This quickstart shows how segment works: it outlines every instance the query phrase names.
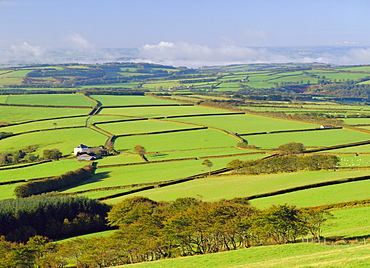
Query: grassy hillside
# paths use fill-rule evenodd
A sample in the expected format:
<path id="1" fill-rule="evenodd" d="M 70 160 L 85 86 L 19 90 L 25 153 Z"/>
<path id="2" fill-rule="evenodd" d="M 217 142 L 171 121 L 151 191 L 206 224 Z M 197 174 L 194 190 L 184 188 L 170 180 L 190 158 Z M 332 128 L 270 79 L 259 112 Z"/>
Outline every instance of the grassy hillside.
<path id="1" fill-rule="evenodd" d="M 314 244 L 288 244 L 286 245 L 264 246 L 251 248 L 242 250 L 233 251 L 189 257 L 163 260 L 159 261 L 120 266 L 116 267 L 139 267 L 164 268 L 177 267 L 186 268 L 205 267 L 220 268 L 243 267 L 336 267 L 366 267 L 370 265 L 370 257 L 368 253 L 370 249 L 370 245 L 349 246 L 330 246 Z"/>

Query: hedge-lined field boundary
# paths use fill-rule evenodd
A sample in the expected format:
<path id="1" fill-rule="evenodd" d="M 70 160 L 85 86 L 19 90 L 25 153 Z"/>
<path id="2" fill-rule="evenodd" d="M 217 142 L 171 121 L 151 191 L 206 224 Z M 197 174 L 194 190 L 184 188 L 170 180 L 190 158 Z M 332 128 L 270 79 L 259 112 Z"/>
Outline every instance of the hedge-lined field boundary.
<path id="1" fill-rule="evenodd" d="M 184 132 L 188 131 L 201 130 L 208 129 L 208 127 L 198 127 L 196 128 L 190 128 L 182 129 L 172 130 L 160 131 L 150 132 L 140 133 L 126 134 L 114 135 L 117 137 L 137 136 L 148 135 L 164 134 L 167 133 Z"/>
<path id="2" fill-rule="evenodd" d="M 361 181 L 368 180 L 370 179 L 370 176 L 362 176 L 360 177 L 348 178 L 336 180 L 317 183 L 294 187 L 276 191 L 260 194 L 252 195 L 244 198 L 247 200 L 250 200 L 279 195 L 298 191 L 310 189 L 323 187 L 324 186 L 328 186 L 346 183 L 351 182 Z"/>
<path id="3" fill-rule="evenodd" d="M 86 126 L 71 126 L 69 127 L 60 127 L 48 129 L 44 129 L 34 130 L 23 132 L 15 133 L 4 138 L 2 139 L 4 139 L 16 136 L 27 134 L 38 132 L 50 131 L 66 129 L 71 129 L 82 128 L 86 128 Z"/>
<path id="4" fill-rule="evenodd" d="M 93 107 L 89 106 L 76 106 L 56 105 L 40 105 L 22 104 L 14 104 L 0 103 L 0 106 L 7 106 L 24 107 L 31 107 L 48 108 L 85 108 L 90 109 Z"/>
<path id="5" fill-rule="evenodd" d="M 302 152 L 305 153 L 319 152 L 322 151 L 331 150 L 345 148 L 358 146 L 370 144 L 370 140 L 368 140 L 364 141 L 351 143 L 346 144 L 338 145 L 323 147 L 316 149 L 309 150 Z"/>
<path id="6" fill-rule="evenodd" d="M 41 164 L 49 162 L 52 162 L 52 160 L 44 160 L 40 161 L 31 163 L 18 166 L 12 166 L 0 167 L 0 171 L 3 170 L 17 169 L 27 167 Z"/>
<path id="7" fill-rule="evenodd" d="M 187 106 L 195 106 L 192 104 L 140 104 L 136 105 L 106 105 L 108 106 L 102 105 L 101 108 L 128 108 L 139 107 L 137 108 L 144 107 L 170 107 Z"/>
<path id="8" fill-rule="evenodd" d="M 11 123 L 3 125 L 0 125 L 0 129 L 2 127 L 15 126 L 25 124 L 38 122 L 54 120 L 63 119 L 75 118 L 82 117 L 86 117 L 89 115 L 76 115 L 74 116 L 66 116 L 60 117 L 48 118 L 40 119 L 25 121 L 17 123 Z"/>
<path id="9" fill-rule="evenodd" d="M 257 135 L 268 134 L 285 133 L 299 132 L 312 131 L 330 130 L 337 129 L 342 129 L 342 127 L 338 126 L 330 128 L 313 128 L 309 129 L 291 130 L 284 130 L 278 131 L 260 132 L 250 133 L 242 134 L 238 134 L 238 136 L 246 136 Z"/>
<path id="10" fill-rule="evenodd" d="M 97 169 L 105 168 L 120 167 L 137 165 L 148 164 L 163 163 L 168 162 L 187 161 L 192 160 L 196 160 L 212 158 L 218 158 L 238 156 L 250 155 L 259 154 L 266 154 L 263 152 L 250 152 L 252 153 L 247 153 L 231 154 L 225 155 L 209 156 L 195 157 L 183 158 L 173 159 L 159 160 L 147 162 L 138 162 L 121 164 L 107 165 L 99 165 L 98 164 Z"/>
<path id="11" fill-rule="evenodd" d="M 60 190 L 60 189 L 76 185 L 77 184 L 89 179 L 95 172 L 95 164 L 93 163 L 78 169 L 74 171 L 69 171 L 62 175 L 44 179 L 43 180 L 29 181 L 24 184 L 15 187 L 14 192 L 17 198 L 21 198 L 48 192 Z"/>
<path id="12" fill-rule="evenodd" d="M 314 209 L 333 210 L 344 209 L 348 209 L 352 208 L 361 207 L 370 206 L 370 199 L 362 199 L 364 200 L 359 200 L 344 202 L 331 204 L 318 206 L 310 207 L 308 208 Z"/>
<path id="13" fill-rule="evenodd" d="M 226 172 L 232 170 L 227 168 L 223 168 L 221 169 L 216 170 L 209 172 L 211 173 L 207 172 L 191 176 L 188 177 L 175 180 L 163 182 L 155 185 L 147 186 L 120 193 L 115 194 L 100 198 L 96 199 L 100 201 L 101 201 L 127 195 L 134 193 L 145 191 L 151 189 L 173 185 L 189 181 L 200 178 L 206 177 L 210 175 L 215 175 Z"/>

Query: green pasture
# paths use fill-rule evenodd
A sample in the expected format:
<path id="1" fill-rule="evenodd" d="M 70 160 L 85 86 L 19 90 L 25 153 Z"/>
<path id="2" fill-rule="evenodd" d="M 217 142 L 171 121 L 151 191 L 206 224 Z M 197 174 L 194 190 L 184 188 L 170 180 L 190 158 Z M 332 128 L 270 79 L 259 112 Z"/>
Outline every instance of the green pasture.
<path id="1" fill-rule="evenodd" d="M 370 207 L 368 206 L 366 207 L 362 207 L 332 211 L 329 213 L 333 214 L 334 218 L 328 220 L 325 224 L 323 228 L 324 231 L 323 236 L 328 237 L 333 237 L 333 236 L 346 238 L 353 237 L 370 236 Z M 359 239 L 360 242 L 363 239 Z"/>
<path id="2" fill-rule="evenodd" d="M 52 149 L 56 148 L 60 150 L 63 155 L 69 155 L 73 152 L 73 148 L 80 144 L 84 144 L 91 147 L 95 146 L 104 145 L 107 139 L 106 136 L 88 128 L 83 128 L 79 129 L 58 129 L 47 131 L 25 134 L 4 139 L 0 140 L 0 144 L 1 152 L 12 152 L 18 150 L 24 149 L 30 146 L 34 146 L 39 147 L 34 154 L 39 154 L 41 157 L 44 149 Z"/>
<path id="3" fill-rule="evenodd" d="M 169 88 L 183 86 L 189 86 L 180 84 L 178 80 L 162 80 L 164 81 L 158 80 L 160 81 L 150 81 L 142 84 L 142 88 L 145 89 L 159 89 L 168 90 Z M 189 85 L 190 87 L 190 84 Z"/>
<path id="4" fill-rule="evenodd" d="M 10 199 L 15 198 L 14 193 L 14 189 L 18 186 L 24 183 L 25 182 L 21 182 L 21 183 L 12 184 L 4 185 L 0 185 L 0 199 Z"/>
<path id="5" fill-rule="evenodd" d="M 100 115 L 93 115 L 95 116 L 90 116 L 88 120 L 89 123 L 95 123 L 106 122 L 120 120 L 124 120 L 131 119 L 133 118 L 127 117 L 116 115 L 106 115 L 108 116 Z"/>
<path id="6" fill-rule="evenodd" d="M 127 187 L 129 188 L 124 188 L 108 190 L 100 190 L 87 192 L 79 194 L 76 195 L 80 196 L 84 196 L 91 199 L 96 199 L 106 197 L 115 194 L 121 193 L 127 191 L 133 190 L 141 187 Z"/>
<path id="7" fill-rule="evenodd" d="M 82 117 L 68 118 L 49 120 L 43 121 L 33 122 L 17 125 L 5 127 L 0 128 L 0 131 L 17 133 L 37 130 L 48 129 L 54 129 L 66 127 L 79 126 L 84 126 L 86 125 L 86 121 L 88 117 L 86 116 L 87 117 Z"/>
<path id="8" fill-rule="evenodd" d="M 267 134 L 263 135 L 259 135 L 245 136 L 244 138 L 248 140 L 248 144 L 249 143 L 261 148 L 266 148 L 270 149 L 279 147 L 279 145 L 284 144 L 290 142 L 298 142 L 302 143 L 307 147 L 318 147 L 331 146 L 351 143 L 356 142 L 370 140 L 370 135 L 364 133 L 343 129 L 333 129 L 331 130 L 326 130 L 310 131 L 302 132 L 280 133 Z M 351 147 L 347 149 L 351 152 L 356 152 L 358 147 Z"/>
<path id="9" fill-rule="evenodd" d="M 345 148 L 338 149 L 327 151 L 326 152 L 331 154 L 342 153 L 354 153 L 352 154 L 359 153 L 357 154 L 365 153 L 369 153 L 370 151 L 370 145 L 360 145 L 362 146 L 358 146 Z"/>
<path id="10" fill-rule="evenodd" d="M 229 111 L 218 109 L 200 106 L 171 106 L 167 107 L 138 107 L 116 108 L 103 108 L 99 114 L 104 115 L 118 115 L 133 116 L 150 118 L 155 117 L 162 117 L 180 115 L 192 115 L 212 113 L 224 113 Z"/>
<path id="11" fill-rule="evenodd" d="M 334 80 L 335 79 L 340 80 L 338 79 L 346 80 L 351 79 L 349 80 L 361 78 L 368 76 L 370 76 L 370 73 L 356 73 L 340 72 L 332 71 L 314 70 L 308 70 L 307 72 L 312 74 L 317 75 L 321 77 L 325 76 L 326 79 Z"/>
<path id="12" fill-rule="evenodd" d="M 343 120 L 345 124 L 350 125 L 365 124 L 369 124 L 370 126 L 370 118 L 347 118 L 345 119 L 341 119 Z"/>
<path id="13" fill-rule="evenodd" d="M 183 132 L 179 132 L 158 134 L 135 136 L 119 137 L 115 142 L 115 149 L 121 151 L 132 151 L 135 145 L 141 145 L 145 147 L 148 152 L 157 152 L 173 150 L 198 149 L 206 148 L 225 147 L 235 146 L 237 144 L 238 140 L 219 131 L 208 129 L 203 129 L 201 130 L 196 130 Z"/>
<path id="14" fill-rule="evenodd" d="M 142 159 L 138 156 L 140 155 L 129 153 L 121 153 L 121 154 L 105 157 L 102 159 L 97 160 L 97 161 L 99 164 L 100 165 L 111 165 L 124 164 L 131 163 L 142 162 Z"/>
<path id="15" fill-rule="evenodd" d="M 152 183 L 183 178 L 197 174 L 204 173 L 209 170 L 202 164 L 203 160 L 188 160 L 186 161 L 180 161 L 157 163 L 137 165 L 105 168 L 98 168 L 95 175 L 89 180 L 78 186 L 71 188 L 63 192 L 73 192 L 94 189 L 105 187 L 111 187 L 122 186 L 145 183 Z M 218 158 L 216 159 L 211 159 L 213 166 L 211 170 L 219 169 L 225 167 L 226 165 L 231 159 L 227 158 Z M 126 190 L 122 190 L 123 193 Z"/>
<path id="16" fill-rule="evenodd" d="M 180 122 L 185 122 L 192 123 L 214 127 L 226 130 L 230 132 L 234 132 L 242 134 L 248 133 L 263 132 L 283 130 L 288 130 L 305 129 L 319 127 L 319 125 L 309 123 L 305 123 L 297 121 L 280 119 L 249 114 L 237 114 L 233 115 L 226 115 L 204 116 L 200 117 L 178 118 L 170 119 Z M 249 136 L 246 136 L 245 139 L 249 139 Z"/>
<path id="17" fill-rule="evenodd" d="M 25 179 L 26 180 L 37 178 L 41 178 L 55 176 L 63 174 L 71 170 L 75 170 L 84 166 L 88 164 L 84 162 L 79 162 L 74 159 L 67 159 L 69 160 L 64 160 L 49 162 L 37 165 L 26 167 L 13 169 L 3 170 L 0 169 L 0 182 L 4 182 L 9 181 Z"/>
<path id="18" fill-rule="evenodd" d="M 99 124 L 98 127 L 116 135 L 127 134 L 132 134 L 152 132 L 162 131 L 175 130 L 185 129 L 194 127 L 186 124 L 165 121 L 153 120 L 142 120 L 140 121 L 134 121 L 114 123 L 104 124 Z"/>
<path id="19" fill-rule="evenodd" d="M 370 73 L 370 66 L 368 65 L 366 66 L 361 66 L 345 67 L 337 67 L 333 68 L 334 70 L 341 71 L 359 72 L 365 72 Z"/>
<path id="20" fill-rule="evenodd" d="M 8 95 L 0 95 L 0 103 L 6 103 L 7 99 L 8 99 Z"/>
<path id="21" fill-rule="evenodd" d="M 77 108 L 60 108 L 28 107 L 4 106 L 0 106 L 0 111 L 1 117 L 0 122 L 13 123 L 18 123 L 26 121 L 41 119 L 55 118 L 60 117 L 66 116 L 83 115 L 87 115 L 91 109 Z"/>
<path id="22" fill-rule="evenodd" d="M 90 100 L 86 98 L 81 94 L 25 94 L 23 95 L 9 95 L 6 104 L 17 104 L 38 105 L 42 105 L 63 106 L 87 106 L 92 107 L 96 105 Z"/>
<path id="23" fill-rule="evenodd" d="M 245 150 L 239 150 L 233 146 L 231 147 L 223 147 L 217 148 L 201 149 L 183 150 L 171 151 L 173 150 L 154 153 L 146 154 L 147 159 L 150 161 L 167 160 L 167 159 L 180 158 L 208 157 L 221 155 L 225 155 L 245 153 L 251 153 L 257 151 Z M 249 157 L 256 159 L 266 157 L 266 154 L 262 153 L 260 154 L 254 154 Z M 236 158 L 239 156 L 235 156 Z"/>
<path id="24" fill-rule="evenodd" d="M 370 264 L 370 258 L 368 253 L 370 249 L 370 245 L 344 246 L 334 246 L 306 243 L 300 243 L 296 244 L 287 244 L 281 245 L 261 246 L 245 249 L 228 251 L 216 253 L 177 258 L 119 266 L 115 268 L 144 268 L 148 267 L 153 268 L 195 268 L 199 267 L 206 268 L 240 268 L 244 267 L 253 268 L 260 268 L 307 267 L 368 267 Z"/>
<path id="25" fill-rule="evenodd" d="M 58 243 L 62 242 L 66 242 L 75 239 L 79 238 L 84 239 L 90 238 L 93 237 L 105 237 L 110 235 L 114 233 L 117 230 L 113 229 L 115 230 L 110 230 L 97 232 L 84 235 L 76 236 L 70 238 L 62 239 L 56 241 L 54 241 Z"/>
<path id="26" fill-rule="evenodd" d="M 135 82 L 131 83 L 118 83 L 106 84 L 88 85 L 82 86 L 78 86 L 78 88 L 87 89 L 104 88 L 129 88 L 131 89 L 140 85 L 140 83 L 138 82 Z"/>
<path id="27" fill-rule="evenodd" d="M 7 77 L 12 78 L 22 78 L 27 77 L 25 76 L 33 70 L 17 70 L 15 71 L 14 71 L 7 76 Z"/>
<path id="28" fill-rule="evenodd" d="M 338 155 L 338 156 L 340 159 L 340 167 L 369 167 L 370 165 L 370 155 L 358 155 L 352 154 L 350 155 Z"/>
<path id="29" fill-rule="evenodd" d="M 203 201 L 218 201 L 222 199 L 231 199 L 235 197 L 245 197 L 257 194 L 261 194 L 309 184 L 335 180 L 351 177 L 357 177 L 369 174 L 369 170 L 356 170 L 352 171 L 310 171 L 290 173 L 284 173 L 260 175 L 234 175 L 214 176 L 207 178 L 195 180 L 161 188 L 152 189 L 136 194 L 129 195 L 131 196 L 139 195 L 148 197 L 154 200 L 162 200 L 169 201 L 184 197 L 197 197 L 201 196 Z M 295 204 L 295 199 L 291 201 L 289 198 L 281 199 L 283 200 L 276 203 L 264 201 L 263 205 L 265 207 L 271 204 L 275 204 L 287 202 L 291 204 Z M 117 197 L 106 202 L 113 203 L 120 202 L 123 198 Z M 259 206 L 260 199 L 250 200 L 253 205 Z M 315 206 L 310 203 L 306 205 L 301 201 L 298 206 Z M 352 195 L 352 199 L 346 201 L 366 198 L 357 198 Z M 334 198 L 327 197 L 334 202 L 330 203 L 337 203 Z M 228 160 L 237 159 L 241 158 L 229 158 Z M 318 205 L 327 204 L 318 202 Z M 315 196 L 315 199 L 319 199 L 319 196 Z M 270 197 L 271 198 L 277 198 L 280 196 Z M 363 188 L 362 192 L 367 192 Z"/>
<path id="30" fill-rule="evenodd" d="M 110 106 L 131 105 L 147 105 L 166 104 L 178 104 L 177 102 L 168 100 L 165 100 L 149 96 L 125 96 L 105 95 L 91 95 L 90 97 L 102 103 L 103 106 Z"/>
<path id="31" fill-rule="evenodd" d="M 118 72 L 118 74 L 124 77 L 140 76 L 153 76 L 153 74 L 147 73 L 141 73 L 129 72 L 131 73 L 125 72 Z"/>
<path id="32" fill-rule="evenodd" d="M 337 185 L 325 186 L 318 188 L 304 190 L 291 193 L 284 194 L 276 196 L 267 197 L 251 200 L 251 204 L 260 208 L 266 208 L 274 204 L 282 204 L 287 203 L 296 205 L 300 207 L 307 207 L 324 205 L 365 199 L 370 199 L 370 194 L 369 190 L 370 188 L 370 180 L 365 181 L 351 182 Z M 364 176 L 369 174 L 368 170 L 367 174 L 364 171 Z"/>

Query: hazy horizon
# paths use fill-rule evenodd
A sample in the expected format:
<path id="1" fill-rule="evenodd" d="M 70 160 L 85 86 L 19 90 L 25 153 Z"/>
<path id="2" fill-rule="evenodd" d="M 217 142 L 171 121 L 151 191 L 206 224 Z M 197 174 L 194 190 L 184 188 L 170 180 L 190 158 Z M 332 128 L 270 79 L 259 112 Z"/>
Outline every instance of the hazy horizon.
<path id="1" fill-rule="evenodd" d="M 370 27 L 367 11 L 370 7 L 370 1 L 362 0 L 347 1 L 343 0 L 312 1 L 235 0 L 231 1 L 191 0 L 179 2 L 164 0 L 127 0 L 93 1 L 81 0 L 77 1 L 17 0 L 0 1 L 0 64 L 41 63 L 61 63 L 67 60 L 92 63 L 132 58 L 143 61 L 192 67 L 238 63 L 250 63 L 317 62 L 337 64 L 370 64 L 370 37 L 367 33 Z M 129 55 L 121 52 L 126 48 L 132 48 L 136 55 Z"/>

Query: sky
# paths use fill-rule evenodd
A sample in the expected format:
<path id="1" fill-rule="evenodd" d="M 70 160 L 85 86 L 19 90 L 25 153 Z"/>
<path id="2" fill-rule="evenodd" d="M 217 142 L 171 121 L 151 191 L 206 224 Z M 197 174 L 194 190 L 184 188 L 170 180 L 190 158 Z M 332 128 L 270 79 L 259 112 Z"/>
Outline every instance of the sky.
<path id="1" fill-rule="evenodd" d="M 55 49 L 68 49 L 93 53 L 102 53 L 101 48 L 137 48 L 139 57 L 149 61 L 158 62 L 198 64 L 209 63 L 282 61 L 291 60 L 288 56 L 270 52 L 272 47 L 296 47 L 329 46 L 350 47 L 347 53 L 339 58 L 333 54 L 327 53 L 315 58 L 301 58 L 302 61 L 314 60 L 352 64 L 356 63 L 361 64 L 370 63 L 370 17 L 367 13 L 370 9 L 370 0 L 300 0 L 188 0 L 184 1 L 168 0 L 12 0 L 0 1 L 0 62 L 29 58 L 34 61 L 52 61 L 54 57 L 46 52 Z"/>

